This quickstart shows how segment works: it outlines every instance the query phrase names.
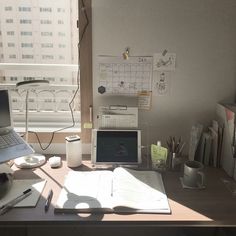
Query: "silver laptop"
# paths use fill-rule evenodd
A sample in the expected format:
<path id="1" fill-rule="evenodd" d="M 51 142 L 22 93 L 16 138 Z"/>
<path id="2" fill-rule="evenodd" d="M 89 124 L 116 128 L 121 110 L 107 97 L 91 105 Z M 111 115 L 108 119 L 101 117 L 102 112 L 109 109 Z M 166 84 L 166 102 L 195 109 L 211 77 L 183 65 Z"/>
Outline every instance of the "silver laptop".
<path id="1" fill-rule="evenodd" d="M 2 163 L 16 158 L 34 153 L 34 150 L 25 142 L 23 138 L 22 138 L 14 131 L 13 126 L 11 103 L 10 95 L 8 90 L 0 90 L 0 163 Z"/>

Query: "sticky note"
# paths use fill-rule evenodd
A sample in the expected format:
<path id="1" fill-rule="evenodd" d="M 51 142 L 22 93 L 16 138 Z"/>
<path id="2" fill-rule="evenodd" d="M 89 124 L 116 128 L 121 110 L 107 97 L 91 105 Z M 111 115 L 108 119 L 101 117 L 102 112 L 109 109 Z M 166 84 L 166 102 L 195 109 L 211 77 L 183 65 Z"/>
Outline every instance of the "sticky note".
<path id="1" fill-rule="evenodd" d="M 86 129 L 92 129 L 92 123 L 84 123 L 83 127 Z"/>

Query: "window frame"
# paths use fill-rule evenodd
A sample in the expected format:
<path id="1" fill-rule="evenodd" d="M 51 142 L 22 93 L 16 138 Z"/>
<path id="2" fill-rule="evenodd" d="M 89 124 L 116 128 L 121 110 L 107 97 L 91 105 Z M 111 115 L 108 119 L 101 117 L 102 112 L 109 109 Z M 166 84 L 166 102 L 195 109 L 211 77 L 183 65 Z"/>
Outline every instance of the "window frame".
<path id="1" fill-rule="evenodd" d="M 86 26 L 86 28 L 83 37 L 80 43 L 80 49 L 79 53 L 80 63 L 80 92 L 81 96 L 80 100 L 81 106 L 81 135 L 82 143 L 91 143 L 91 128 L 93 125 L 93 116 L 92 112 L 93 102 L 93 98 L 92 75 L 92 13 L 91 0 L 79 0 L 79 31 L 80 39 Z M 87 15 L 87 20 L 84 12 L 85 11 Z"/>
<path id="2" fill-rule="evenodd" d="M 65 143 L 65 136 L 71 135 L 73 133 L 78 133 L 81 137 L 82 143 L 87 144 L 91 143 L 91 130 L 93 123 L 92 116 L 91 112 L 92 112 L 93 93 L 92 84 L 92 19 L 91 0 L 78 0 L 79 21 L 78 19 L 79 36 L 83 34 L 82 40 L 80 40 L 79 57 L 80 91 L 80 99 L 81 127 L 81 131 L 75 132 L 71 132 L 67 130 L 63 130 L 62 132 L 56 132 L 53 139 L 52 143 Z M 47 143 L 51 136 L 51 132 L 37 132 L 40 141 L 44 139 L 43 143 Z M 29 143 L 39 143 L 34 133 L 29 133 Z M 87 19 L 85 16 L 86 13 Z"/>

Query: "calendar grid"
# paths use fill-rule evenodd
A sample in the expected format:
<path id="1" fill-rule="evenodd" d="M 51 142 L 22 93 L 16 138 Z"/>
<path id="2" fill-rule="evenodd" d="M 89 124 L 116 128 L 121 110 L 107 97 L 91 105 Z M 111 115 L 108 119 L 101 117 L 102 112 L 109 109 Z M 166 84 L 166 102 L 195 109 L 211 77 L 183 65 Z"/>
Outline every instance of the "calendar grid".
<path id="1" fill-rule="evenodd" d="M 131 95 L 136 95 L 142 91 L 151 91 L 152 77 L 152 57 L 130 57 L 127 61 L 119 57 L 103 56 L 99 56 L 99 73 L 98 92 L 108 94 Z"/>

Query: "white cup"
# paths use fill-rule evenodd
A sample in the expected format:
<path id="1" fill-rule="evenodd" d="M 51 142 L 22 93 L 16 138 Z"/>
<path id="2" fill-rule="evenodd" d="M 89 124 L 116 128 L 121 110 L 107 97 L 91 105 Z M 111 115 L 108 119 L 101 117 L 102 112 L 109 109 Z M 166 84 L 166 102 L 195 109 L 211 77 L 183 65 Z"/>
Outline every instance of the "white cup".
<path id="1" fill-rule="evenodd" d="M 183 182 L 186 186 L 191 187 L 203 187 L 205 184 L 205 175 L 202 171 L 204 167 L 203 164 L 197 161 L 186 161 L 184 165 L 184 173 Z"/>

